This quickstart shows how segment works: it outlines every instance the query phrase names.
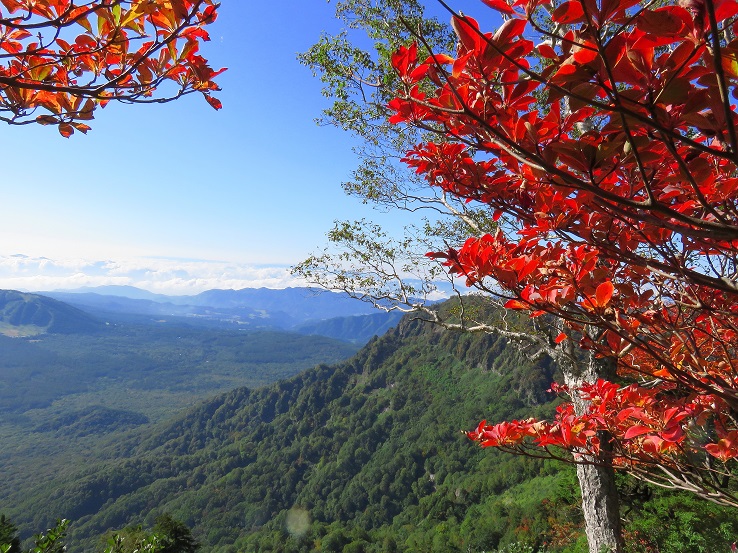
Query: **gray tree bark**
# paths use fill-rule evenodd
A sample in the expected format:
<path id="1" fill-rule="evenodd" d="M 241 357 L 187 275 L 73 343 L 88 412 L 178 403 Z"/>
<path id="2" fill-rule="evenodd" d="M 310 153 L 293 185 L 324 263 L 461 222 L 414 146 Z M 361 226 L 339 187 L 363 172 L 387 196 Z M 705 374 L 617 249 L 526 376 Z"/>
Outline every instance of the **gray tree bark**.
<path id="1" fill-rule="evenodd" d="M 583 455 L 581 460 L 594 464 L 578 464 L 576 468 L 582 497 L 582 507 L 585 523 L 585 527 L 590 553 L 621 553 L 624 548 L 618 494 L 615 484 L 615 474 L 611 464 L 605 455 L 596 457 Z M 614 359 L 595 359 L 593 354 L 587 363 L 575 364 L 563 371 L 565 384 L 573 389 L 580 386 L 585 382 L 594 382 L 599 378 L 611 378 L 615 371 Z M 584 413 L 589 403 L 574 396 L 572 399 L 576 414 Z M 607 435 L 600 436 L 603 451 L 607 448 Z"/>

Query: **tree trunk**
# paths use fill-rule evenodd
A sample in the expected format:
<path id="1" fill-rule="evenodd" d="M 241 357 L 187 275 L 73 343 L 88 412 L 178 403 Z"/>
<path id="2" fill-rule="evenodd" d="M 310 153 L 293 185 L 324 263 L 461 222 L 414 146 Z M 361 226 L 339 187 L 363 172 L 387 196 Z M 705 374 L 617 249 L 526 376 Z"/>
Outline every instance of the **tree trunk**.
<path id="1" fill-rule="evenodd" d="M 582 459 L 596 464 L 577 464 L 577 475 L 581 491 L 585 527 L 590 553 L 621 553 L 624 548 L 619 508 L 619 498 L 615 483 L 615 475 L 611 464 L 605 456 L 594 457 L 584 455 Z M 599 378 L 611 379 L 614 374 L 615 364 L 613 359 L 595 359 L 592 354 L 588 363 L 582 363 L 563 371 L 565 384 L 572 389 L 579 387 L 583 382 L 594 382 Z M 588 403 L 574 396 L 572 400 L 576 414 L 581 414 L 586 410 Z M 608 447 L 607 436 L 600 436 L 603 450 Z"/>

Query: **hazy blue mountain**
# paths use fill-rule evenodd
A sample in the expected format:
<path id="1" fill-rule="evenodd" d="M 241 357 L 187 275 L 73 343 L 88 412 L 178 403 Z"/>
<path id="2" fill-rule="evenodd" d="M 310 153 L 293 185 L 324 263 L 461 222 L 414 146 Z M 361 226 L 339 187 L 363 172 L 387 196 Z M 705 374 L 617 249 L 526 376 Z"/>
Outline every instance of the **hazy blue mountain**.
<path id="1" fill-rule="evenodd" d="M 326 291 L 321 289 L 304 287 L 284 288 L 286 289 L 248 288 L 237 290 L 210 290 L 189 298 L 187 302 L 196 305 L 207 305 L 217 307 L 240 307 L 247 306 L 253 309 L 261 309 L 269 311 L 281 311 L 291 314 L 294 318 L 303 320 L 322 319 L 345 316 L 374 313 L 373 308 L 369 305 L 351 298 L 345 294 Z"/>
<path id="2" fill-rule="evenodd" d="M 217 290 L 211 290 L 192 296 L 169 296 L 154 294 L 131 287 L 106 286 L 68 291 L 43 292 L 44 294 L 91 312 L 99 316 L 113 316 L 117 314 L 140 315 L 164 318 L 189 318 L 191 323 L 234 325 L 247 329 L 262 328 L 294 329 L 300 325 L 318 322 L 340 317 L 376 314 L 376 310 L 369 305 L 351 298 L 344 294 L 309 288 Z M 361 337 L 342 338 L 361 342 L 377 332 L 365 328 Z"/>
<path id="3" fill-rule="evenodd" d="M 116 296 L 141 300 L 149 300 L 161 302 L 170 302 L 170 296 L 160 294 L 156 294 L 133 286 L 121 285 L 103 285 L 101 286 L 89 286 L 66 290 L 54 290 L 53 293 L 67 293 L 84 294 L 89 293 L 101 295 Z"/>
<path id="4" fill-rule="evenodd" d="M 347 317 L 339 317 L 316 322 L 310 322 L 299 325 L 294 330 L 302 334 L 326 336 L 359 344 L 365 343 L 375 336 L 380 336 L 399 323 L 404 314 L 396 312 L 381 312 L 368 315 L 359 315 Z"/>
<path id="5" fill-rule="evenodd" d="M 0 333 L 12 336 L 21 336 L 48 333 L 65 334 L 93 332 L 102 328 L 103 324 L 98 320 L 81 310 L 69 305 L 51 298 L 39 295 L 9 290 L 0 290 Z"/>
<path id="6" fill-rule="evenodd" d="M 135 299 L 123 296 L 92 293 L 48 292 L 49 296 L 89 312 L 98 317 L 120 321 L 120 314 L 145 316 L 132 321 L 142 323 L 154 321 L 182 323 L 187 322 L 194 324 L 222 323 L 222 326 L 240 326 L 251 329 L 268 328 L 288 329 L 293 325 L 293 321 L 287 314 L 276 312 L 268 313 L 246 307 L 228 308 L 219 308 L 201 305 L 182 304 L 144 299 Z"/>

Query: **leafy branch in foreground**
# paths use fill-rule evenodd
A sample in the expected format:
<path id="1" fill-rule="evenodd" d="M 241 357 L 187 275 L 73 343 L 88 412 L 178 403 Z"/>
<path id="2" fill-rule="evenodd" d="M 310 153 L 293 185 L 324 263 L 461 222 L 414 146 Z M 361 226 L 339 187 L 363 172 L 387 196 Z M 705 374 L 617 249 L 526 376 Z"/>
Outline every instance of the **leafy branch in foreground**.
<path id="1" fill-rule="evenodd" d="M 199 53 L 200 42 L 210 39 L 204 27 L 216 20 L 218 4 L 210 0 L 91 0 L 78 5 L 70 0 L 44 0 L 29 2 L 18 0 L 3 0 L 0 18 L 0 120 L 13 124 L 38 123 L 44 125 L 55 125 L 63 136 L 68 137 L 76 131 L 86 133 L 95 110 L 111 101 L 130 103 L 166 102 L 199 91 L 216 110 L 222 105 L 211 93 L 219 89 L 213 79 L 224 70 L 214 71 Z"/>
<path id="2" fill-rule="evenodd" d="M 34 546 L 28 553 L 63 553 L 66 549 L 64 541 L 66 537 L 67 529 L 69 521 L 65 519 L 59 519 L 55 527 L 49 529 L 44 533 L 33 536 Z M 22 551 L 17 533 L 17 528 L 2 515 L 0 515 L 0 553 L 21 553 Z"/>

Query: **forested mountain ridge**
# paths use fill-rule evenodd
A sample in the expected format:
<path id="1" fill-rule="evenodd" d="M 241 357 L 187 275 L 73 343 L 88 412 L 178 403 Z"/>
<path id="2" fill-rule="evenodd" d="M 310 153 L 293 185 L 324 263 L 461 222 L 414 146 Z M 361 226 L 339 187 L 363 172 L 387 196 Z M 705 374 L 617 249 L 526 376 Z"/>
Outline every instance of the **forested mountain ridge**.
<path id="1" fill-rule="evenodd" d="M 150 416 L 152 407 L 161 402 L 163 413 L 170 412 L 184 401 L 189 405 L 212 394 L 240 386 L 261 386 L 293 375 L 321 361 L 346 359 L 356 351 L 356 346 L 326 337 L 271 331 L 247 333 L 187 327 L 140 325 L 110 325 L 93 334 L 48 334 L 27 340 L 0 336 L 0 372 L 4 386 L 0 391 L 0 413 L 23 413 L 31 409 L 45 408 L 75 395 L 77 403 L 81 401 L 79 394 L 89 393 L 89 401 L 103 402 L 112 407 L 140 410 Z M 163 394 L 183 395 L 172 404 Z"/>
<path id="2" fill-rule="evenodd" d="M 62 480 L 112 454 L 104 445 L 119 442 L 125 432 L 167 420 L 208 398 L 240 386 L 260 387 L 297 374 L 321 362 L 337 363 L 353 355 L 358 346 L 325 337 L 273 331 L 245 332 L 171 325 L 152 325 L 112 324 L 97 332 L 86 334 L 46 334 L 25 338 L 0 337 L 0 514 L 17 513 L 16 506 L 29 499 L 29 491 L 36 487 L 41 495 L 54 488 L 53 482 Z M 19 522 L 35 517 L 67 516 L 48 509 L 42 500 L 33 510 L 21 513 Z M 44 522 L 40 527 L 22 524 L 24 533 L 34 533 L 50 526 Z"/>
<path id="3" fill-rule="evenodd" d="M 260 389 L 239 388 L 205 402 L 174 419 L 131 430 L 97 451 L 96 460 L 78 468 L 69 467 L 50 481 L 24 489 L 2 508 L 27 533 L 51 526 L 57 516 L 71 519 L 69 552 L 101 551 L 101 535 L 128 525 L 152 526 L 157 516 L 166 513 L 190 526 L 206 553 L 265 552 L 446 553 L 544 550 L 549 553 L 582 553 L 586 551 L 572 467 L 478 448 L 459 431 L 473 428 L 482 417 L 491 421 L 551 413 L 555 402 L 547 390 L 557 370 L 545 357 L 533 363 L 526 354 L 493 336 L 452 332 L 406 317 L 394 331 L 373 340 L 354 357 L 334 366 L 322 365 Z M 728 550 L 738 530 L 733 512 L 690 497 L 634 488 L 631 481 L 622 482 L 627 537 L 637 553 Z"/>
<path id="4" fill-rule="evenodd" d="M 547 360 L 531 364 L 524 355 L 495 337 L 447 332 L 419 321 L 406 320 L 394 331 L 374 340 L 352 359 L 333 367 L 322 365 L 295 377 L 258 390 L 239 389 L 216 398 L 153 431 L 137 432 L 107 452 L 111 459 L 54 482 L 51 496 L 40 489 L 30 491 L 17 507 L 17 513 L 35 513 L 31 527 L 42 528 L 59 515 L 74 520 L 70 550 L 88 550 L 97 536 L 112 528 L 148 521 L 165 510 L 188 524 L 209 551 L 261 550 L 266 542 L 293 540 L 283 525 L 289 511 L 296 508 L 310 519 L 310 532 L 322 532 L 333 524 L 350 533 L 356 529 L 376 534 L 369 541 L 379 547 L 387 535 L 397 542 L 421 539 L 429 530 L 421 525 L 413 536 L 396 535 L 403 524 L 437 525 L 453 516 L 458 523 L 452 534 L 471 533 L 471 523 L 463 524 L 494 491 L 501 502 L 506 490 L 542 473 L 536 492 L 526 494 L 523 503 L 539 506 L 546 494 L 551 495 L 563 473 L 529 460 L 521 460 L 479 450 L 460 433 L 484 417 L 501 418 L 520 414 L 551 399 L 546 392 L 555 370 Z M 490 547 L 517 538 L 514 531 L 523 511 L 499 518 L 495 532 L 473 532 Z M 303 550 L 296 541 L 289 550 Z M 429 543 L 427 551 L 438 550 Z"/>

